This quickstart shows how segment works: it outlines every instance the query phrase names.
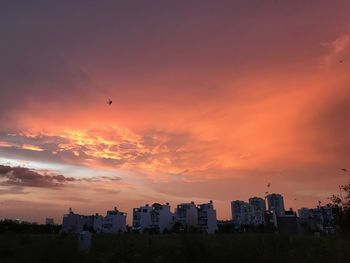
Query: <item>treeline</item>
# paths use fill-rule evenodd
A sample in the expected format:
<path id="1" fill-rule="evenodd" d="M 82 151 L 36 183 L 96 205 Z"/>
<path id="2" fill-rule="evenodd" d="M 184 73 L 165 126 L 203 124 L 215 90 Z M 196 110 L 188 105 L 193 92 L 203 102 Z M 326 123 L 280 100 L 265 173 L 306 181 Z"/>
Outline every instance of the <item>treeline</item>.
<path id="1" fill-rule="evenodd" d="M 7 219 L 0 221 L 0 233 L 30 233 L 37 234 L 51 233 L 58 234 L 61 228 L 61 225 L 47 225 L 34 223 L 24 222 L 19 222 L 12 220 Z"/>
<path id="2" fill-rule="evenodd" d="M 332 207 L 337 207 L 338 209 L 339 207 L 338 212 L 335 216 L 335 223 L 339 228 L 340 231 L 344 233 L 349 233 L 350 231 L 350 182 L 346 184 L 339 187 L 340 189 L 340 194 L 334 195 L 330 198 Z"/>

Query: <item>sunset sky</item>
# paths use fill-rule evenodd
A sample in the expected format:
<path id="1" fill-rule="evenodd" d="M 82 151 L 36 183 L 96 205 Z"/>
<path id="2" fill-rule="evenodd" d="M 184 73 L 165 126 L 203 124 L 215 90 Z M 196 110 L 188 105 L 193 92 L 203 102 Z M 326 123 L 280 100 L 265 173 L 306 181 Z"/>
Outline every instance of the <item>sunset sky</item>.
<path id="1" fill-rule="evenodd" d="M 247 200 L 251 196 L 263 197 L 270 181 L 270 191 L 283 194 L 287 208 L 315 207 L 320 199 L 324 205 L 333 193 L 339 193 L 338 186 L 349 181 L 350 174 L 340 170 L 350 166 L 350 1 L 315 1 L 240 0 L 221 1 L 197 0 L 155 1 L 19 1 L 5 0 L 0 2 L 0 218 L 20 218 L 24 220 L 43 222 L 46 217 L 54 217 L 58 223 L 69 207 L 80 214 L 104 213 L 115 206 L 128 213 L 129 224 L 133 207 L 155 202 L 170 202 L 173 210 L 179 202 L 206 202 L 213 200 L 219 219 L 230 219 L 230 200 Z M 114 102 L 107 106 L 108 98 Z"/>

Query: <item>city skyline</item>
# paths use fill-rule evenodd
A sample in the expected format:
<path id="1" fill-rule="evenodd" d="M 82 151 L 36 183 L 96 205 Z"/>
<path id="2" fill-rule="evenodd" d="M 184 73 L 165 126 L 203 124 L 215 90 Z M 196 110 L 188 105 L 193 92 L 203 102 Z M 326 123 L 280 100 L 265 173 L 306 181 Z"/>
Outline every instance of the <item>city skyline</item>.
<path id="1" fill-rule="evenodd" d="M 328 1 L 202 1 L 180 1 L 171 2 L 155 1 L 148 2 L 96 1 L 25 2 L 5 1 L 0 3 L 0 130 L 0 218 L 17 218 L 41 222 L 47 217 L 58 219 L 71 207 L 83 214 L 102 213 L 117 205 L 121 211 L 130 211 L 141 204 L 159 202 L 174 205 L 187 201 L 202 203 L 213 200 L 219 219 L 231 218 L 230 204 L 231 200 L 247 200 L 253 196 L 264 197 L 266 192 L 279 192 L 285 197 L 285 208 L 315 207 L 320 199 L 324 205 L 331 195 L 339 193 L 339 186 L 349 182 L 350 158 L 350 74 L 350 3 L 342 0 Z"/>
<path id="2" fill-rule="evenodd" d="M 256 216 L 261 217 L 263 213 L 269 211 L 274 213 L 278 216 L 285 216 L 283 212 L 292 211 L 299 216 L 300 210 L 304 209 L 308 210 L 321 207 L 321 202 L 319 200 L 317 206 L 307 207 L 301 207 L 296 210 L 290 207 L 289 208 L 285 207 L 285 203 L 283 195 L 273 192 L 261 197 L 254 195 L 250 196 L 247 201 L 240 199 L 232 200 L 228 202 L 230 214 L 229 218 L 220 218 L 215 215 L 216 219 L 219 221 L 230 221 L 235 222 L 234 205 L 236 202 L 239 206 L 246 205 L 250 207 L 254 206 L 256 208 L 249 208 L 246 212 L 255 214 L 257 212 Z M 118 211 L 125 215 L 127 225 L 133 225 L 133 223 L 135 210 L 139 210 L 143 208 L 149 209 L 154 206 L 166 206 L 171 213 L 175 214 L 179 206 L 186 205 L 193 205 L 193 207 L 199 208 L 200 206 L 209 204 L 215 207 L 213 200 L 207 200 L 207 202 L 201 203 L 197 203 L 189 200 L 174 204 L 166 202 L 162 205 L 158 202 L 154 201 L 142 204 L 138 204 L 136 207 L 132 207 L 131 211 L 120 211 L 116 203 L 112 210 L 110 208 L 106 210 L 108 215 L 108 211 Z M 85 216 L 100 217 L 105 211 L 101 212 L 101 208 L 95 208 L 95 210 L 82 213 L 69 206 L 63 214 L 63 220 L 66 214 L 81 215 Z M 32 223 L 42 224 L 45 222 L 53 220 L 57 224 L 62 224 L 62 214 L 55 218 L 48 214 L 46 217 Z M 23 218 L 0 218 L 0 220 L 14 220 L 20 222 L 30 222 Z M 334 204 L 330 201 L 322 205 L 324 206 L 328 206 L 332 207 Z M 270 199 L 276 200 L 271 203 Z M 276 202 L 279 203 L 276 208 Z M 260 222 L 261 220 L 256 222 Z"/>

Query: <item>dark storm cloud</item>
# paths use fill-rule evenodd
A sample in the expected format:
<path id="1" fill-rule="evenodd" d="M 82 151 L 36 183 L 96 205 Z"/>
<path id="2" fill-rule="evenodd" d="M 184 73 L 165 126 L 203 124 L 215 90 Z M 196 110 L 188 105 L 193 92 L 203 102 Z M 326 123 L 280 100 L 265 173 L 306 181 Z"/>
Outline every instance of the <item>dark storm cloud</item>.
<path id="1" fill-rule="evenodd" d="M 0 165 L 0 186 L 8 187 L 4 189 L 0 189 L 0 194 L 23 194 L 28 193 L 24 191 L 25 187 L 52 188 L 57 188 L 65 186 L 73 182 L 78 182 L 97 183 L 102 182 L 106 183 L 111 182 L 116 182 L 122 180 L 117 176 L 107 176 L 93 177 L 77 178 L 69 177 L 59 174 L 50 173 L 47 171 L 43 172 L 28 168 L 22 167 L 13 167 L 5 165 Z"/>
<path id="2" fill-rule="evenodd" d="M 51 188 L 55 188 L 63 186 L 68 183 L 76 181 L 76 179 L 71 177 L 66 177 L 62 175 L 58 174 L 42 174 L 37 171 L 28 168 L 20 167 L 13 167 L 4 165 L 0 165 L 0 175 L 1 181 L 0 185 L 5 186 L 15 186 L 30 187 Z"/>

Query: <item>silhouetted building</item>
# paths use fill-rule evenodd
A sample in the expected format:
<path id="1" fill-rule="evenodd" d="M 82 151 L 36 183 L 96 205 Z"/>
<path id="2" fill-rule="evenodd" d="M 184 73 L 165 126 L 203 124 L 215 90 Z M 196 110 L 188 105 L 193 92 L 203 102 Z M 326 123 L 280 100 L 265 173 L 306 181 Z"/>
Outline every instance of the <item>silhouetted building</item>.
<path id="1" fill-rule="evenodd" d="M 249 204 L 246 202 L 238 200 L 231 202 L 232 221 L 236 228 L 239 228 L 243 225 L 252 225 L 253 223 L 254 210 L 254 206 Z"/>
<path id="2" fill-rule="evenodd" d="M 110 233 L 108 234 L 114 233 L 125 232 L 126 230 L 126 220 L 127 214 L 118 210 L 115 206 L 114 209 L 115 210 L 111 210 L 107 211 L 107 213 L 105 217 L 103 217 L 97 214 L 94 217 L 94 230 L 98 233 Z"/>
<path id="3" fill-rule="evenodd" d="M 310 210 L 309 208 L 302 208 L 298 210 L 298 216 L 301 218 L 305 219 L 310 218 L 311 215 Z"/>
<path id="4" fill-rule="evenodd" d="M 150 228 L 152 222 L 151 221 L 151 215 L 152 207 L 147 204 L 144 206 L 142 206 L 138 208 L 134 208 L 133 211 L 133 222 L 132 227 L 133 231 L 137 231 L 138 232 L 143 233 L 144 230 Z"/>
<path id="5" fill-rule="evenodd" d="M 273 211 L 274 211 L 277 217 L 284 216 L 285 214 L 285 209 L 283 196 L 279 194 L 270 194 L 267 196 L 268 210 Z"/>
<path id="6" fill-rule="evenodd" d="M 76 214 L 69 208 L 69 213 L 64 215 L 63 218 L 62 228 L 62 232 L 71 232 L 76 233 L 80 232 L 84 230 L 95 231 L 98 233 L 115 233 L 122 232 L 126 231 L 126 213 L 118 211 L 115 207 L 114 210 L 107 211 L 106 217 L 101 216 L 97 214 L 93 215 L 87 215 L 89 216 L 84 215 Z"/>
<path id="7" fill-rule="evenodd" d="M 249 204 L 253 206 L 253 216 L 252 221 L 253 225 L 259 225 L 264 224 L 265 220 L 264 216 L 264 212 L 266 209 L 265 199 L 257 197 L 253 197 L 249 199 Z"/>
<path id="8" fill-rule="evenodd" d="M 62 232 L 72 232 L 77 233 L 85 229 L 93 229 L 94 223 L 94 217 L 93 215 L 89 216 L 82 215 L 74 213 L 70 207 L 69 212 L 69 213 L 64 215 L 63 218 L 62 228 Z"/>
<path id="9" fill-rule="evenodd" d="M 54 219 L 52 218 L 46 218 L 45 223 L 47 225 L 54 225 Z"/>
<path id="10" fill-rule="evenodd" d="M 264 212 L 265 226 L 272 228 L 277 229 L 278 226 L 277 221 L 277 217 L 275 212 L 271 210 L 267 210 Z"/>
<path id="11" fill-rule="evenodd" d="M 311 209 L 307 208 L 303 208 L 299 209 L 298 213 L 299 215 L 301 224 L 310 231 L 313 232 L 320 232 L 328 234 L 333 233 L 335 232 L 334 219 L 334 211 L 333 211 L 335 208 L 328 206 L 321 206 L 323 207 L 319 207 Z"/>
<path id="12" fill-rule="evenodd" d="M 196 206 L 193 201 L 190 203 L 185 203 L 179 204 L 175 210 L 175 221 L 181 224 L 186 228 L 197 227 L 198 225 L 198 211 Z"/>
<path id="13" fill-rule="evenodd" d="M 217 223 L 216 210 L 214 209 L 212 200 L 209 201 L 211 202 L 204 204 L 202 204 L 198 205 L 198 227 L 200 231 L 206 232 L 209 234 L 214 234 L 218 229 Z"/>
<path id="14" fill-rule="evenodd" d="M 151 215 L 151 223 L 150 228 L 158 232 L 163 233 L 164 231 L 171 230 L 172 227 L 174 223 L 174 214 L 171 212 L 169 203 L 167 203 L 163 205 L 158 203 L 154 203 L 152 206 Z"/>

